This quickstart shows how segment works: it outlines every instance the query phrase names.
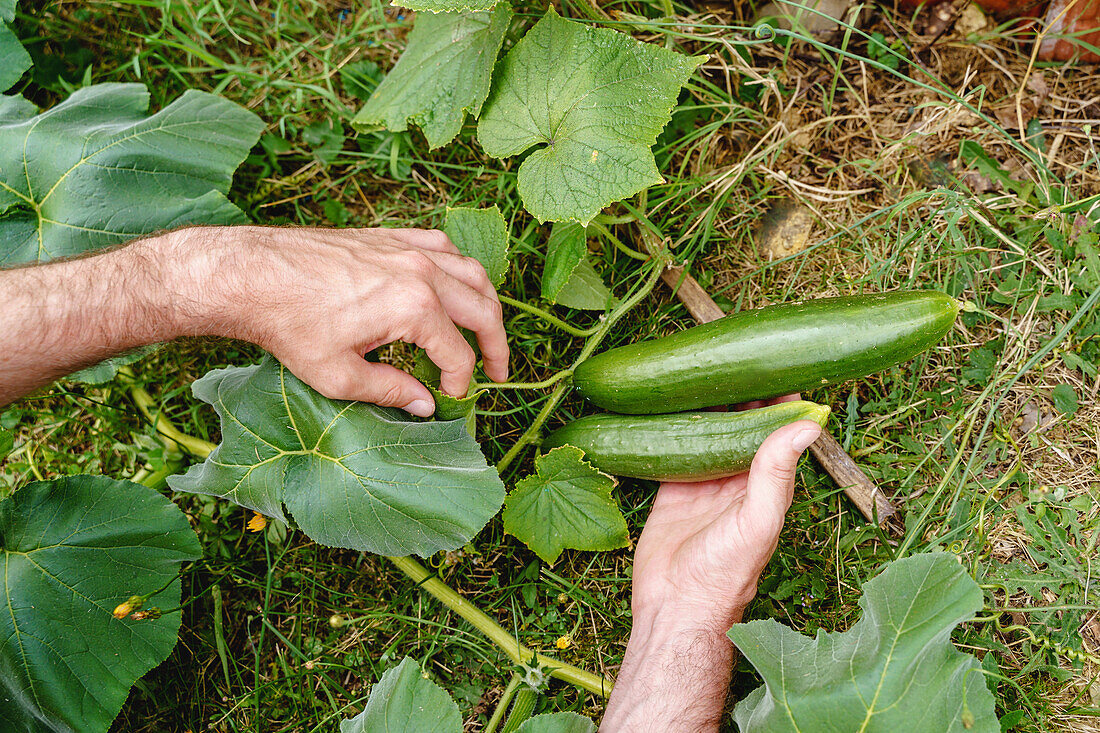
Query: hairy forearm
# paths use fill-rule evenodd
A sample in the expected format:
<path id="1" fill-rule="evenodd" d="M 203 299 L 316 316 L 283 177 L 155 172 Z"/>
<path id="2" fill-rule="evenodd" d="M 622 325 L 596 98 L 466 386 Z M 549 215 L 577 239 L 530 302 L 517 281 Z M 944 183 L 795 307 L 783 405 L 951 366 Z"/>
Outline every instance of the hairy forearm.
<path id="1" fill-rule="evenodd" d="M 43 265 L 0 271 L 0 363 L 0 406 L 56 379 L 109 357 L 140 346 L 169 340 L 193 332 L 187 318 L 187 308 L 182 308 L 172 288 L 180 278 L 178 263 L 169 253 L 176 245 L 175 235 L 164 235 L 96 255 Z"/>
<path id="2" fill-rule="evenodd" d="M 722 718 L 735 651 L 723 628 L 716 625 L 700 627 L 687 623 L 681 618 L 663 618 L 659 615 L 650 620 L 636 618 L 619 675 L 600 728 L 600 733 L 617 733 L 622 730 L 637 733 L 676 731 L 695 733 L 718 731 Z M 740 620 L 738 611 L 733 614 L 733 620 Z"/>

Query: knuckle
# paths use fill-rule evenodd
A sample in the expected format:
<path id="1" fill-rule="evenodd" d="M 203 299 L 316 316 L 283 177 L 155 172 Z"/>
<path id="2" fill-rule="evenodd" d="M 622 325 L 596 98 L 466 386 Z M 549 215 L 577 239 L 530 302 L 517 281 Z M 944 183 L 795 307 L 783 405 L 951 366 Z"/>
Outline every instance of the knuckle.
<path id="1" fill-rule="evenodd" d="M 776 482 L 784 486 L 793 483 L 795 479 L 795 466 L 784 464 L 778 465 L 772 467 L 771 472 L 773 477 Z"/>
<path id="2" fill-rule="evenodd" d="M 347 374 L 340 373 L 325 376 L 318 380 L 314 387 L 321 395 L 329 399 L 351 399 L 351 395 L 353 391 L 354 385 L 353 379 Z"/>
<path id="3" fill-rule="evenodd" d="M 446 366 L 446 370 L 457 373 L 468 372 L 472 372 L 476 361 L 476 354 L 467 342 L 459 337 L 454 342 L 450 344 L 445 356 Z"/>
<path id="4" fill-rule="evenodd" d="M 467 371 L 472 372 L 473 369 L 476 363 L 476 355 L 473 349 L 469 345 L 463 342 L 465 348 L 462 351 L 460 357 L 460 367 L 464 372 Z"/>
<path id="5" fill-rule="evenodd" d="M 432 275 L 435 269 L 434 263 L 423 253 L 415 250 L 405 251 L 403 258 L 403 265 L 406 270 L 422 278 L 426 278 Z"/>
<path id="6" fill-rule="evenodd" d="M 489 299 L 486 309 L 491 322 L 495 323 L 499 323 L 503 321 L 503 312 L 501 303 L 495 299 Z"/>
<path id="7" fill-rule="evenodd" d="M 417 314 L 422 313 L 426 310 L 432 310 L 441 307 L 434 289 L 422 279 L 413 279 L 406 285 L 404 294 L 399 302 L 404 312 L 408 314 Z"/>
<path id="8" fill-rule="evenodd" d="M 404 395 L 403 391 L 400 385 L 395 383 L 389 383 L 381 387 L 376 397 L 376 404 L 388 406 L 400 406 L 405 404 Z"/>
<path id="9" fill-rule="evenodd" d="M 486 270 L 483 264 L 477 259 L 473 257 L 463 256 L 464 265 L 474 278 L 480 282 L 489 283 L 489 278 Z"/>
<path id="10" fill-rule="evenodd" d="M 428 230 L 428 234 L 434 242 L 457 252 L 457 248 L 451 241 L 447 234 L 441 230 L 437 229 Z"/>

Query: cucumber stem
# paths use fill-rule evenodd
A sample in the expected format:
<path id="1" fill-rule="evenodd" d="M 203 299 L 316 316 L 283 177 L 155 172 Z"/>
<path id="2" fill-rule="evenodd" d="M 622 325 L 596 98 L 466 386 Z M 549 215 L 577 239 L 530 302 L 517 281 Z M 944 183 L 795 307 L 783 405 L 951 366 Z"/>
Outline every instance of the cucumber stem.
<path id="1" fill-rule="evenodd" d="M 504 295 L 498 295 L 499 299 L 503 303 L 533 315 L 558 328 L 572 335 L 579 337 L 588 337 L 599 331 L 599 324 L 588 329 L 581 329 L 574 326 L 540 308 Z"/>
<path id="2" fill-rule="evenodd" d="M 515 733 L 525 721 L 531 717 L 538 699 L 538 692 L 530 687 L 524 686 L 516 692 L 514 704 L 501 733 Z"/>
<path id="3" fill-rule="evenodd" d="M 470 386 L 471 391 L 494 389 L 542 389 L 553 385 L 562 380 L 571 376 L 573 372 L 572 368 L 560 371 L 548 379 L 537 382 L 511 382 L 495 383 L 491 382 L 481 383 L 474 383 Z"/>
<path id="4" fill-rule="evenodd" d="M 198 458 L 204 458 L 212 452 L 217 445 L 196 437 L 183 433 L 160 411 L 153 397 L 143 388 L 137 385 L 135 375 L 129 367 L 121 367 L 118 374 L 129 387 L 131 398 L 146 419 L 150 421 L 166 447 L 170 449 L 180 449 Z"/>
<path id="5" fill-rule="evenodd" d="M 606 698 L 610 693 L 614 683 L 609 679 L 534 652 L 523 645 L 495 621 L 444 583 L 411 557 L 391 557 L 389 560 L 416 583 L 476 628 L 493 642 L 516 664 L 528 664 L 534 657 L 535 664 L 546 669 L 554 677 Z"/>
<path id="6" fill-rule="evenodd" d="M 495 709 L 483 732 L 484 733 L 495 733 L 499 725 L 503 720 L 515 692 L 519 686 L 522 678 L 519 674 L 514 673 L 497 704 Z"/>
<path id="7" fill-rule="evenodd" d="M 612 233 L 608 228 L 598 221 L 593 221 L 588 225 L 593 228 L 609 241 L 620 251 L 629 257 L 638 260 L 645 261 L 651 258 L 647 255 L 635 250 L 628 246 Z"/>

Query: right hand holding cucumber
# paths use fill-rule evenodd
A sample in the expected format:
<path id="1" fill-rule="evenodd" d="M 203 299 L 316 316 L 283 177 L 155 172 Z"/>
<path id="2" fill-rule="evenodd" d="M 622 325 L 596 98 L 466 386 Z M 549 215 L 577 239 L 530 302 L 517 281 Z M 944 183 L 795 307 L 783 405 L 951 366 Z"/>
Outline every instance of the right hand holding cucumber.
<path id="1" fill-rule="evenodd" d="M 717 730 L 721 719 L 733 657 L 733 647 L 724 634 L 740 617 L 756 591 L 759 576 L 775 549 L 786 512 L 792 502 L 796 465 L 803 451 L 820 435 L 821 427 L 811 420 L 802 420 L 780 427 L 763 442 L 748 471 L 728 478 L 688 483 L 666 482 L 661 485 L 637 546 L 633 568 L 633 627 L 624 660 L 600 731 Z"/>

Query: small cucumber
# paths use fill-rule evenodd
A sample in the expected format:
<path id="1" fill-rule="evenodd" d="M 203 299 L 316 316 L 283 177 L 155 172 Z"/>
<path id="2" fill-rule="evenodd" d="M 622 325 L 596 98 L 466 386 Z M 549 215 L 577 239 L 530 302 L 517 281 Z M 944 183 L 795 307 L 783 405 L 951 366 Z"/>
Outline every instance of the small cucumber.
<path id="1" fill-rule="evenodd" d="M 657 480 L 698 481 L 731 475 L 746 470 L 763 441 L 776 429 L 799 420 L 812 420 L 823 427 L 830 412 L 829 407 L 805 401 L 793 401 L 740 412 L 692 412 L 640 416 L 601 414 L 581 418 L 551 433 L 543 442 L 544 451 L 566 444 L 582 448 L 586 458 L 603 471 L 621 476 Z"/>
<path id="2" fill-rule="evenodd" d="M 934 290 L 821 299 L 744 311 L 666 337 L 612 349 L 581 362 L 572 378 L 579 392 L 602 409 L 629 414 L 667 413 L 769 398 L 869 375 L 910 359 L 939 342 L 952 327 L 960 307 L 956 299 Z"/>

